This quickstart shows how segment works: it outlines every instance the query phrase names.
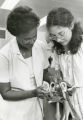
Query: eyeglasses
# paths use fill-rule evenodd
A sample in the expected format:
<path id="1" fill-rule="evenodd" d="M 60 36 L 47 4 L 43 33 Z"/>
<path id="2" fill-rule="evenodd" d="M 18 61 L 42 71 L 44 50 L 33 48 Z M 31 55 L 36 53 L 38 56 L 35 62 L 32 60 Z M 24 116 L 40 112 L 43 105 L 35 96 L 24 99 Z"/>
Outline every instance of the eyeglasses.
<path id="1" fill-rule="evenodd" d="M 65 32 L 61 32 L 55 35 L 56 34 L 49 34 L 49 39 L 52 40 L 63 39 L 64 37 Z"/>

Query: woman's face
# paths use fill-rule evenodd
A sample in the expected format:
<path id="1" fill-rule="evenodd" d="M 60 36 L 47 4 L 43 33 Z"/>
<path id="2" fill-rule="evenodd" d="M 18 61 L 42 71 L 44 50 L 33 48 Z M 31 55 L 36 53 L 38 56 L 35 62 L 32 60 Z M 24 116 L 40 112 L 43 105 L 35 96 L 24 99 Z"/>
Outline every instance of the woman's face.
<path id="1" fill-rule="evenodd" d="M 22 46 L 24 48 L 30 50 L 28 49 L 32 49 L 34 43 L 37 37 L 37 28 L 32 29 L 30 32 L 28 32 L 18 35 L 20 36 L 17 36 L 17 39 L 18 45 Z"/>
<path id="2" fill-rule="evenodd" d="M 51 41 L 55 41 L 59 43 L 64 46 L 66 46 L 70 41 L 72 36 L 72 32 L 71 29 L 67 28 L 69 27 L 55 26 L 53 26 L 49 28 L 48 31 L 48 38 L 47 42 Z"/>

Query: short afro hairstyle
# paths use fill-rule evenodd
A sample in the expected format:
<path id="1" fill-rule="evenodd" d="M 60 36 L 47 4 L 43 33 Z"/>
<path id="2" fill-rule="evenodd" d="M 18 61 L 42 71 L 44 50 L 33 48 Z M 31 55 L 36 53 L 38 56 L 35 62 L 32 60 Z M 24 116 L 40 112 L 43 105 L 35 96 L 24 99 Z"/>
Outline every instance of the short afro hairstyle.
<path id="1" fill-rule="evenodd" d="M 7 29 L 12 35 L 17 36 L 23 33 L 29 32 L 31 30 L 36 27 L 38 27 L 39 23 L 39 18 L 32 10 L 32 9 L 26 6 L 20 6 L 16 8 L 12 11 L 11 12 L 8 16 L 7 23 Z"/>

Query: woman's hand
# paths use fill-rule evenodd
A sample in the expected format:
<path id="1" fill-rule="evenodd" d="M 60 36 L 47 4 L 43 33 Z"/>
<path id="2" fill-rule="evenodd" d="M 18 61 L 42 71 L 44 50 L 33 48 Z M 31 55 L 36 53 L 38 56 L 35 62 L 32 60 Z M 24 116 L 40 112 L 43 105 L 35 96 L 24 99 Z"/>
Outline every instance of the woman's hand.
<path id="1" fill-rule="evenodd" d="M 76 87 L 72 86 L 74 87 L 72 87 L 67 90 L 69 95 L 72 96 L 72 94 L 76 91 Z"/>
<path id="2" fill-rule="evenodd" d="M 37 87 L 36 92 L 36 97 L 38 97 L 42 99 L 43 99 L 48 96 L 49 93 L 45 90 L 44 90 L 43 86 L 39 86 L 41 87 Z"/>

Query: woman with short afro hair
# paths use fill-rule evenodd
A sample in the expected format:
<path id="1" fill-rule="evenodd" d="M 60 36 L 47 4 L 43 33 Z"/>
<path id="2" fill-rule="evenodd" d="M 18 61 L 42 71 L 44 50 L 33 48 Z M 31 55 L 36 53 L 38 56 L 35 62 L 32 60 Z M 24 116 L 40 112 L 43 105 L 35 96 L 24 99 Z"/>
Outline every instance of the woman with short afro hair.
<path id="1" fill-rule="evenodd" d="M 0 50 L 0 120 L 41 120 L 43 119 L 42 110 L 42 98 L 44 98 L 45 92 L 41 86 L 43 84 L 40 84 L 40 86 L 37 86 L 36 79 L 33 68 L 32 52 L 32 48 L 35 41 L 36 41 L 37 35 L 37 28 L 39 24 L 39 18 L 32 10 L 32 9 L 26 6 L 20 6 L 12 10 L 8 16 L 7 23 L 7 29 L 11 34 L 15 36 L 16 37 L 7 44 Z M 41 102 L 40 104 L 40 99 L 38 98 L 41 98 Z M 41 80 L 40 83 L 42 83 Z"/>
<path id="2" fill-rule="evenodd" d="M 25 7 L 21 6 L 17 8 L 12 11 L 9 15 L 7 21 L 7 28 L 10 33 L 15 36 L 17 36 L 22 33 L 26 33 L 24 32 L 29 31 L 35 27 L 38 27 L 39 23 L 39 18 L 32 10 L 32 9 L 26 6 Z"/>

